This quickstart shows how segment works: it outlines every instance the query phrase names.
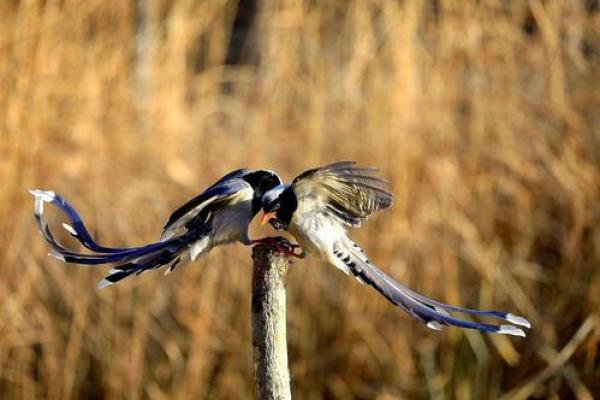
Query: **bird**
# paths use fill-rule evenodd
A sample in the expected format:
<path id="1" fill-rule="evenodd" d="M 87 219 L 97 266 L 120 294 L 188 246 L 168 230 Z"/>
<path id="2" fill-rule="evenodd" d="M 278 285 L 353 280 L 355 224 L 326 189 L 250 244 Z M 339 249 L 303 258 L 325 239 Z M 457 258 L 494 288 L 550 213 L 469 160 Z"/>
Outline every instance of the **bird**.
<path id="1" fill-rule="evenodd" d="M 225 175 L 203 192 L 186 202 L 172 213 L 164 226 L 159 241 L 138 247 L 122 248 L 104 247 L 94 241 L 79 214 L 61 195 L 49 190 L 31 189 L 30 193 L 35 197 L 34 214 L 37 226 L 50 250 L 49 254 L 64 262 L 90 265 L 113 264 L 114 266 L 98 285 L 99 289 L 116 283 L 132 275 L 138 275 L 147 270 L 166 267 L 165 274 L 172 272 L 176 267 L 204 256 L 215 246 L 236 242 L 240 242 L 245 245 L 251 245 L 267 239 L 251 240 L 248 234 L 248 226 L 262 206 L 262 194 L 282 183 L 279 177 L 274 171 L 259 169 L 239 169 Z M 70 222 L 61 224 L 66 231 L 93 254 L 75 252 L 65 247 L 56 240 L 44 217 L 44 207 L 46 203 L 56 206 Z"/>
<path id="2" fill-rule="evenodd" d="M 517 326 L 530 328 L 531 324 L 524 318 L 511 313 L 463 308 L 446 304 L 429 298 L 412 290 L 395 280 L 372 263 L 363 249 L 350 238 L 347 229 L 360 227 L 370 214 L 390 208 L 393 201 L 388 182 L 374 175 L 377 169 L 357 167 L 355 161 L 341 161 L 302 172 L 289 183 L 282 183 L 266 192 L 262 199 L 262 224 L 270 223 L 275 229 L 288 231 L 303 249 L 301 255 L 291 250 L 289 255 L 301 258 L 312 256 L 325 260 L 347 274 L 355 277 L 360 283 L 370 285 L 394 305 L 399 307 L 431 329 L 440 330 L 446 326 L 452 326 L 492 333 L 525 336 L 525 332 Z M 456 312 L 481 317 L 498 318 L 509 323 L 497 325 L 461 319 L 450 314 Z"/>

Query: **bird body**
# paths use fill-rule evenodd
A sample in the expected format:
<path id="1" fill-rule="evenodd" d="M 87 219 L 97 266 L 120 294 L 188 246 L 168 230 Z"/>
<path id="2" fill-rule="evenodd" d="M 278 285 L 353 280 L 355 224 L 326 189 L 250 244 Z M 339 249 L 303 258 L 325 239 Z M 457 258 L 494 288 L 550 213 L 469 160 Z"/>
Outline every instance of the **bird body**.
<path id="1" fill-rule="evenodd" d="M 262 202 L 264 214 L 262 223 L 269 222 L 276 229 L 289 231 L 303 248 L 303 254 L 316 256 L 327 261 L 347 274 L 354 276 L 360 282 L 371 286 L 392 303 L 427 325 L 431 329 L 440 330 L 445 324 L 488 332 L 524 336 L 524 331 L 512 325 L 494 325 L 464 320 L 452 316 L 449 312 L 456 312 L 502 319 L 516 325 L 531 327 L 527 320 L 509 313 L 469 309 L 448 305 L 428 298 L 411 290 L 393 279 L 371 263 L 365 252 L 350 238 L 347 231 L 348 227 L 359 227 L 370 214 L 391 207 L 393 197 L 387 191 L 387 182 L 373 175 L 374 168 L 357 168 L 354 162 L 345 161 L 306 171 L 295 178 L 291 184 L 282 184 L 265 193 Z"/>
<path id="2" fill-rule="evenodd" d="M 339 246 L 347 237 L 344 227 L 338 223 L 332 223 L 324 212 L 310 212 L 295 212 L 287 231 L 297 240 L 306 254 L 328 260 L 335 266 L 346 273 L 350 273 L 348 269 L 345 265 L 334 262 L 332 255 L 334 247 Z"/>
<path id="3" fill-rule="evenodd" d="M 227 244 L 238 241 L 246 245 L 250 245 L 251 241 L 248 235 L 248 227 L 256 212 L 252 212 L 252 207 L 253 189 L 249 188 L 239 192 L 233 206 L 219 211 L 214 216 L 213 226 L 216 228 L 214 236 L 212 240 L 216 245 Z"/>
<path id="4" fill-rule="evenodd" d="M 250 245 L 252 242 L 248 234 L 248 227 L 255 214 L 252 211 L 252 200 L 253 190 L 250 188 L 246 188 L 236 194 L 227 207 L 217 209 L 211 216 L 212 221 L 209 230 L 198 235 L 199 239 L 192 242 L 189 246 L 189 257 L 192 262 L 206 255 L 215 247 L 239 242 L 245 245 Z M 173 236 L 163 236 L 166 238 Z"/>
<path id="5" fill-rule="evenodd" d="M 116 248 L 102 246 L 94 242 L 77 211 L 61 196 L 51 191 L 32 190 L 35 200 L 34 214 L 40 231 L 51 250 L 51 254 L 63 261 L 86 265 L 115 264 L 99 287 L 111 285 L 131 275 L 137 275 L 147 270 L 166 267 L 166 274 L 178 266 L 206 255 L 216 246 L 237 242 L 247 245 L 258 242 L 249 238 L 248 225 L 259 210 L 264 209 L 263 223 L 268 222 L 276 229 L 289 231 L 303 248 L 303 255 L 312 255 L 327 261 L 337 268 L 375 289 L 388 300 L 431 328 L 438 330 L 447 324 L 486 332 L 525 336 L 524 331 L 514 325 L 531 327 L 525 318 L 504 312 L 470 309 L 444 304 L 415 292 L 396 281 L 372 264 L 366 254 L 348 235 L 348 228 L 361 226 L 370 214 L 390 208 L 392 201 L 387 182 L 373 175 L 376 169 L 356 167 L 354 162 L 344 161 L 304 171 L 290 183 L 283 184 L 276 174 L 267 170 L 236 170 L 226 175 L 203 192 L 188 201 L 172 213 L 164 227 L 159 241 L 138 247 Z M 86 248 L 90 250 L 91 254 L 72 251 L 56 241 L 44 217 L 44 207 L 46 203 L 56 206 L 70 221 L 62 226 Z M 496 325 L 459 319 L 451 315 L 452 311 L 473 316 L 499 318 L 512 324 Z"/>
<path id="6" fill-rule="evenodd" d="M 248 225 L 260 208 L 263 194 L 281 182 L 276 174 L 267 170 L 253 170 L 241 169 L 228 174 L 197 196 L 191 199 L 172 213 L 164 227 L 159 241 L 139 247 L 123 248 L 111 248 L 98 245 L 92 238 L 76 210 L 61 196 L 51 191 L 35 190 L 30 191 L 35 197 L 35 215 L 38 227 L 51 250 L 51 254 L 62 261 L 87 265 L 114 264 L 107 277 L 99 283 L 99 287 L 104 287 L 117 282 L 131 275 L 137 275 L 147 270 L 166 267 L 166 273 L 172 272 L 175 267 L 197 259 L 207 254 L 216 246 L 237 242 L 247 245 L 253 244 L 248 235 Z M 51 204 L 59 208 L 70 221 L 62 226 L 93 253 L 89 254 L 71 251 L 56 241 L 44 217 L 44 203 Z"/>

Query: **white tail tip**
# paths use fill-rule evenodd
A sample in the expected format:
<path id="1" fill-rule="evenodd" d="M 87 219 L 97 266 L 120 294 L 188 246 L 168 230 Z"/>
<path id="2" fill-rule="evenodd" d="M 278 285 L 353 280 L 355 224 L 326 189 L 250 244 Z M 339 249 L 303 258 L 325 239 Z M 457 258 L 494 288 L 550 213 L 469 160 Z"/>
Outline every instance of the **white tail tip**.
<path id="1" fill-rule="evenodd" d="M 77 236 L 77 234 L 73 227 L 70 225 L 66 223 L 62 223 L 63 228 L 73 236 Z"/>
<path id="2" fill-rule="evenodd" d="M 37 198 L 39 198 L 46 202 L 53 202 L 56 197 L 56 196 L 55 192 L 51 191 L 47 191 L 38 189 L 32 189 L 28 192 Z"/>
<path id="3" fill-rule="evenodd" d="M 113 285 L 114 283 L 107 280 L 108 279 L 103 279 L 98 283 L 97 288 L 98 290 L 105 288 L 105 287 Z"/>
<path id="4" fill-rule="evenodd" d="M 426 325 L 427 327 L 433 330 L 439 331 L 443 330 L 443 325 L 440 323 L 436 321 L 428 321 Z"/>
<path id="5" fill-rule="evenodd" d="M 516 336 L 525 337 L 526 335 L 524 331 L 514 326 L 510 325 L 501 325 L 500 328 L 497 333 L 511 335 Z"/>
<path id="6" fill-rule="evenodd" d="M 532 328 L 530 322 L 526 319 L 522 317 L 514 315 L 515 314 L 510 314 L 510 313 L 506 315 L 506 320 L 514 324 L 528 328 Z"/>
<path id="7" fill-rule="evenodd" d="M 65 262 L 66 261 L 64 256 L 60 253 L 58 251 L 52 250 L 48 253 L 48 255 L 53 257 L 63 262 Z"/>

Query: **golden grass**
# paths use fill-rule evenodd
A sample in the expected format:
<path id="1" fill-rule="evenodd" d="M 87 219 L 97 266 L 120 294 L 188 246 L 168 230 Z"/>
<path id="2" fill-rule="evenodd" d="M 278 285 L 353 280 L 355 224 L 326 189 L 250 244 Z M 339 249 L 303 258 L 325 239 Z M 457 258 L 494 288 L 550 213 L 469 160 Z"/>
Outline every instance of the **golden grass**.
<path id="1" fill-rule="evenodd" d="M 136 26 L 136 1 L 0 1 L 0 382 L 1 398 L 248 398 L 253 390 L 249 320 L 250 250 L 237 246 L 216 250 L 206 259 L 166 277 L 155 271 L 102 291 L 94 289 L 105 270 L 64 265 L 46 256 L 47 250 L 34 227 L 29 187 L 52 188 L 76 205 L 101 243 L 130 246 L 155 239 L 170 211 L 232 168 L 267 166 L 290 178 L 301 170 L 335 160 L 350 159 L 377 166 L 392 183 L 396 203 L 391 211 L 374 217 L 355 236 L 378 265 L 413 288 L 450 303 L 511 311 L 527 316 L 534 326 L 526 340 L 448 329 L 442 333 L 430 331 L 366 287 L 315 260 L 296 262 L 288 277 L 289 350 L 295 398 L 480 398 L 542 396 L 590 398 L 600 394 L 600 325 L 596 317 L 600 308 L 600 15 L 597 1 L 324 1 L 261 1 L 254 29 L 256 66 L 224 66 L 236 1 L 145 0 L 145 30 Z"/>

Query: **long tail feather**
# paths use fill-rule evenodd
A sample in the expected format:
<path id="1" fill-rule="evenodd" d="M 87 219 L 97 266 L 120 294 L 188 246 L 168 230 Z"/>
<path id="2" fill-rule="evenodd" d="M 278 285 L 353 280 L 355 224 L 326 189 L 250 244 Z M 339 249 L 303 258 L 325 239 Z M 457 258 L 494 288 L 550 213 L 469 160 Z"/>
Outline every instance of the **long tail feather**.
<path id="1" fill-rule="evenodd" d="M 525 332 L 521 329 L 514 325 L 530 328 L 530 323 L 524 318 L 508 313 L 497 311 L 490 311 L 470 309 L 448 305 L 428 298 L 411 290 L 399 283 L 372 264 L 368 260 L 360 248 L 353 243 L 346 248 L 340 247 L 334 249 L 334 255 L 358 280 L 371 286 L 389 300 L 393 304 L 402 308 L 409 314 L 427 325 L 431 329 L 440 330 L 446 325 L 478 330 L 484 332 L 505 334 L 525 337 Z M 478 322 L 467 321 L 450 315 L 448 311 L 498 318 L 510 322 L 511 324 L 496 325 Z"/>
<path id="2" fill-rule="evenodd" d="M 135 261 L 121 265 L 109 270 L 108 275 L 97 284 L 99 289 L 115 284 L 128 277 L 134 275 L 138 275 L 147 270 L 156 269 L 165 266 L 167 267 L 165 274 L 173 271 L 176 266 L 180 265 L 183 257 L 182 253 L 187 248 L 187 244 L 182 243 L 178 248 L 166 249 Z"/>
<path id="3" fill-rule="evenodd" d="M 146 270 L 167 266 L 167 272 L 171 272 L 176 266 L 181 264 L 184 252 L 195 240 L 189 235 L 176 236 L 169 239 L 137 247 L 123 248 L 112 248 L 98 245 L 91 237 L 81 218 L 74 208 L 62 197 L 51 191 L 37 190 L 33 190 L 29 192 L 35 196 L 35 205 L 34 214 L 38 228 L 50 249 L 50 255 L 64 262 L 85 265 L 117 264 L 97 286 L 101 288 L 114 284 L 131 275 L 137 275 Z M 44 216 L 44 203 L 52 204 L 62 211 L 69 220 L 69 224 L 63 223 L 63 227 L 85 247 L 93 251 L 93 254 L 80 253 L 70 250 L 59 243 L 54 237 Z"/>
<path id="4" fill-rule="evenodd" d="M 68 251 L 57 251 L 50 254 L 66 262 L 87 265 L 95 265 L 119 263 L 124 263 L 154 254 L 163 252 L 175 247 L 178 248 L 183 242 L 179 236 L 168 241 L 154 243 L 141 247 L 133 249 L 126 249 L 119 253 L 103 254 L 85 254 Z"/>
<path id="5" fill-rule="evenodd" d="M 119 253 L 125 250 L 130 250 L 141 249 L 141 247 L 123 248 L 115 248 L 102 246 L 96 243 L 92 238 L 89 232 L 85 226 L 80 216 L 74 208 L 61 196 L 52 191 L 34 189 L 29 191 L 35 198 L 35 214 L 38 225 L 47 240 L 46 229 L 47 224 L 43 218 L 44 208 L 44 203 L 52 204 L 65 214 L 69 221 L 69 224 L 63 222 L 62 226 L 66 230 L 84 246 L 92 251 L 100 253 Z"/>
<path id="6" fill-rule="evenodd" d="M 87 265 L 95 265 L 111 263 L 124 263 L 157 252 L 174 247 L 179 247 L 182 241 L 186 241 L 184 237 L 175 237 L 169 240 L 161 241 L 137 247 L 123 248 L 115 248 L 100 246 L 92 239 L 81 218 L 74 208 L 59 195 L 51 191 L 33 190 L 29 191 L 35 196 L 35 208 L 34 213 L 38 227 L 48 245 L 51 247 L 51 255 L 66 262 L 77 263 Z M 66 230 L 87 248 L 99 254 L 85 254 L 71 251 L 56 241 L 44 217 L 44 203 L 49 203 L 59 208 L 69 219 L 70 224 L 63 224 Z"/>
<path id="7" fill-rule="evenodd" d="M 423 303 L 436 308 L 437 309 L 442 309 L 471 315 L 491 317 L 504 320 L 511 323 L 528 328 L 532 327 L 531 326 L 530 322 L 525 318 L 509 313 L 493 310 L 482 310 L 466 308 L 450 305 L 434 300 L 413 291 L 404 285 L 392 279 L 392 284 L 415 299 Z"/>

